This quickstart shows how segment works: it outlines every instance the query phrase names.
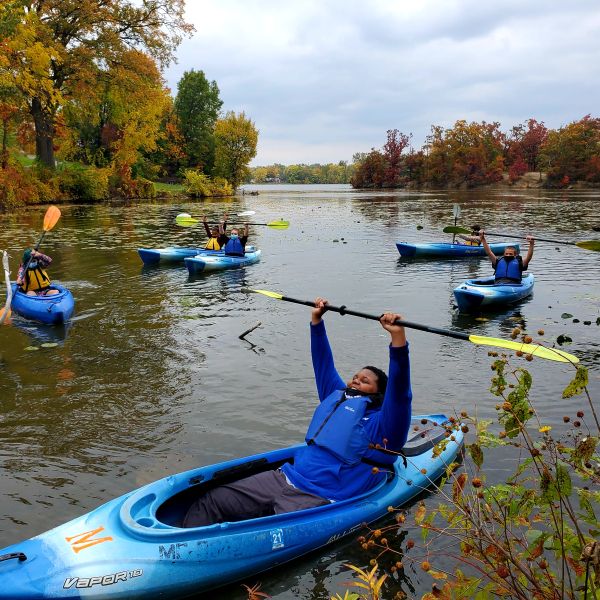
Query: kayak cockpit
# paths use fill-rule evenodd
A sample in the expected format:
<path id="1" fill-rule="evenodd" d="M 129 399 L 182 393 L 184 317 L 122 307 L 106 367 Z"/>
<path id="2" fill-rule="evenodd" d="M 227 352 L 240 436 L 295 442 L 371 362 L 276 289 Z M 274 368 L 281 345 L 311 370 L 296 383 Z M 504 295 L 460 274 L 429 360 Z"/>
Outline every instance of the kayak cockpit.
<path id="1" fill-rule="evenodd" d="M 285 463 L 293 463 L 295 455 L 304 445 L 287 448 L 197 469 L 164 478 L 135 492 L 126 499 L 120 509 L 120 519 L 122 526 L 137 537 L 168 537 L 176 531 L 181 533 L 197 530 L 201 528 L 181 528 L 184 518 L 189 508 L 198 497 L 210 489 L 265 471 L 277 469 Z M 402 460 L 396 460 L 393 469 L 372 489 L 357 497 L 291 513 L 277 514 L 241 521 L 221 523 L 202 527 L 206 532 L 218 532 L 223 529 L 245 529 L 250 524 L 291 520 L 323 511 L 338 510 L 350 505 L 368 501 L 382 493 L 382 488 L 392 485 L 395 477 L 400 476 L 407 467 Z M 421 455 L 448 436 L 444 415 L 413 418 L 407 442 L 403 449 L 405 460 Z"/>

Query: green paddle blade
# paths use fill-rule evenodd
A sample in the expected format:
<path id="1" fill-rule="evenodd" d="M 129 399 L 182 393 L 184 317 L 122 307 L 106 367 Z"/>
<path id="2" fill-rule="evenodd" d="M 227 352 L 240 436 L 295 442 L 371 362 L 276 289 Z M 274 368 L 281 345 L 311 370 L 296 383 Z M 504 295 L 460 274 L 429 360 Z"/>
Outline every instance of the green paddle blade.
<path id="1" fill-rule="evenodd" d="M 600 240 L 591 240 L 587 241 L 575 242 L 575 246 L 585 249 L 595 251 L 600 251 Z"/>
<path id="2" fill-rule="evenodd" d="M 199 223 L 199 219 L 193 218 L 190 214 L 183 213 L 176 216 L 176 224 L 183 227 L 190 227 L 194 226 Z"/>
<path id="3" fill-rule="evenodd" d="M 443 229 L 444 234 L 445 233 L 450 234 L 472 234 L 471 230 L 458 226 L 448 226 Z"/>
<path id="4" fill-rule="evenodd" d="M 501 339 L 474 335 L 470 335 L 468 340 L 475 344 L 498 347 L 523 352 L 523 354 L 530 354 L 536 357 L 559 362 L 578 363 L 579 359 L 575 356 L 564 351 L 535 344 L 527 344 L 519 342 L 506 340 Z"/>

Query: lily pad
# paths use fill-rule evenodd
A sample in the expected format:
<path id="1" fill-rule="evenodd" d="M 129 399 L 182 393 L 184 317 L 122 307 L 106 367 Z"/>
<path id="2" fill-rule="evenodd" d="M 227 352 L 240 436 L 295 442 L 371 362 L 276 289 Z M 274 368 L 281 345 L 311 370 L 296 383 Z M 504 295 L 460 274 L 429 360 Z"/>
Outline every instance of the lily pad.
<path id="1" fill-rule="evenodd" d="M 564 312 L 566 313 L 562 313 L 561 318 L 565 319 L 572 318 L 573 316 L 572 314 L 568 313 Z"/>
<path id="2" fill-rule="evenodd" d="M 572 338 L 565 334 L 560 334 L 557 339 L 557 343 L 560 345 L 568 344 L 572 342 Z"/>
<path id="3" fill-rule="evenodd" d="M 580 321 L 579 319 L 575 318 L 573 319 L 573 323 L 579 323 Z"/>
<path id="4" fill-rule="evenodd" d="M 582 323 L 585 325 L 589 325 L 587 326 L 591 325 L 591 321 L 587 320 Z"/>
<path id="5" fill-rule="evenodd" d="M 24 350 L 29 352 L 32 351 L 36 351 L 40 349 L 39 347 L 35 346 L 29 346 L 24 349 Z"/>
<path id="6" fill-rule="evenodd" d="M 417 225 L 417 230 L 422 230 L 423 228 L 423 226 L 421 225 Z"/>
<path id="7" fill-rule="evenodd" d="M 57 347 L 58 345 L 58 343 L 52 342 L 45 342 L 47 343 L 42 343 L 41 346 L 43 348 L 50 348 Z"/>

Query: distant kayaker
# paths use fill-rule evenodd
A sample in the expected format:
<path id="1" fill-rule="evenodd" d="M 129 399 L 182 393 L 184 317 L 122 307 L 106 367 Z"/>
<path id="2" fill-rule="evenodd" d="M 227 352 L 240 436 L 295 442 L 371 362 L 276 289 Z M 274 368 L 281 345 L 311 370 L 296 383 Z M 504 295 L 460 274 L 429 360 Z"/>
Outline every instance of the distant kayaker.
<path id="1" fill-rule="evenodd" d="M 209 227 L 205 214 L 202 220 L 207 236 L 208 234 L 209 239 L 205 246 L 205 249 L 212 250 L 221 250 L 228 240 L 229 239 L 225 232 L 227 224 L 228 215 L 225 214 L 220 224 Z"/>
<path id="2" fill-rule="evenodd" d="M 225 234 L 224 230 L 220 227 L 220 232 L 227 240 L 223 248 L 227 256 L 244 256 L 245 248 L 249 234 L 249 228 L 247 223 L 241 230 L 237 228 L 232 228 L 229 237 Z"/>
<path id="3" fill-rule="evenodd" d="M 465 245 L 480 246 L 481 244 L 480 236 L 479 236 L 481 228 L 480 225 L 473 224 L 471 228 L 471 235 L 458 234 L 457 237 L 465 241 Z"/>
<path id="4" fill-rule="evenodd" d="M 35 250 L 27 248 L 24 252 L 22 258 L 22 262 L 19 267 L 16 282 L 20 289 L 28 295 L 52 295 L 60 293 L 57 289 L 50 289 L 51 281 L 45 269 L 52 262 L 51 258 Z"/>
<path id="5" fill-rule="evenodd" d="M 267 471 L 211 489 L 193 502 L 184 519 L 183 527 L 194 527 L 229 521 L 236 521 L 289 512 L 324 505 L 358 496 L 373 488 L 386 477 L 406 441 L 411 419 L 411 391 L 408 346 L 403 327 L 393 324 L 401 315 L 386 313 L 380 319 L 382 327 L 390 333 L 389 362 L 389 376 L 375 366 L 365 366 L 345 383 L 337 372 L 322 317 L 327 308 L 327 299 L 316 298 L 311 321 L 311 347 L 312 361 L 320 404 L 316 409 L 306 435 L 307 445 L 297 452 L 293 463 L 285 463 L 280 469 Z"/>
<path id="6" fill-rule="evenodd" d="M 502 257 L 497 257 L 492 251 L 485 237 L 485 233 L 482 229 L 480 233 L 480 239 L 495 271 L 495 283 L 520 283 L 522 280 L 522 274 L 528 267 L 533 255 L 535 239 L 532 235 L 525 238 L 529 241 L 529 246 L 527 254 L 524 259 L 518 254 L 516 246 L 506 246 Z"/>

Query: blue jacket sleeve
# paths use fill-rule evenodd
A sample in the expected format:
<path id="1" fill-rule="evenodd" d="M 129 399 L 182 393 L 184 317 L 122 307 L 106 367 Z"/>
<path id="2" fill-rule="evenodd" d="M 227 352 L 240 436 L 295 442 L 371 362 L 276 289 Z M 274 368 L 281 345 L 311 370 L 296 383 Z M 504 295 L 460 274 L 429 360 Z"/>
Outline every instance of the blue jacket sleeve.
<path id="1" fill-rule="evenodd" d="M 408 344 L 402 347 L 390 347 L 390 360 L 388 378 L 388 383 L 381 412 L 380 427 L 380 433 L 387 441 L 387 447 L 392 450 L 397 451 L 401 449 L 406 441 L 411 421 L 412 390 L 411 389 Z"/>
<path id="2" fill-rule="evenodd" d="M 318 325 L 310 325 L 311 335 L 311 352 L 313 367 L 317 389 L 320 401 L 322 401 L 334 391 L 345 389 L 346 385 L 339 375 L 335 367 L 332 352 L 328 340 L 324 323 L 322 320 Z"/>

